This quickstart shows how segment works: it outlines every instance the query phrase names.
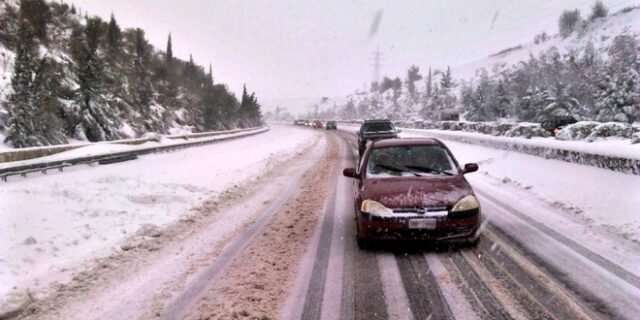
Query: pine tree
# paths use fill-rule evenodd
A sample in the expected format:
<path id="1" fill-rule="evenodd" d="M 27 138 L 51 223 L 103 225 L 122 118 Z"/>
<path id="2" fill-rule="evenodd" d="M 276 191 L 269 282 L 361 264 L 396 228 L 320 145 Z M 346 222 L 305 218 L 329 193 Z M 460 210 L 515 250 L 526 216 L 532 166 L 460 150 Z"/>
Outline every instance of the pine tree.
<path id="1" fill-rule="evenodd" d="M 640 53 L 640 43 L 634 36 L 625 32 L 615 38 L 608 52 L 610 58 L 600 80 L 594 103 L 596 118 L 597 121 L 615 121 L 632 123 L 636 121 L 640 120 Z"/>
<path id="2" fill-rule="evenodd" d="M 422 79 L 422 75 L 420 75 L 420 71 L 418 66 L 413 65 L 408 69 L 407 74 L 407 76 L 405 82 L 409 94 L 412 100 L 416 99 L 415 98 L 415 82 Z"/>
<path id="3" fill-rule="evenodd" d="M 7 128 L 5 142 L 10 144 L 14 147 L 19 148 L 40 145 L 40 139 L 34 135 L 37 127 L 32 116 L 35 114 L 35 108 L 33 96 L 31 91 L 35 72 L 34 68 L 37 53 L 33 38 L 34 34 L 30 24 L 24 19 L 20 19 L 18 29 L 16 45 L 16 54 L 14 62 L 14 71 L 11 83 L 13 92 L 5 103 L 5 107 L 9 114 L 7 124 Z"/>
<path id="4" fill-rule="evenodd" d="M 562 14 L 559 19 L 559 31 L 562 37 L 566 38 L 575 30 L 579 23 L 581 19 L 579 10 L 565 10 Z"/>
<path id="5" fill-rule="evenodd" d="M 135 30 L 134 55 L 134 74 L 131 88 L 134 101 L 143 118 L 142 120 L 145 124 L 145 129 L 152 131 L 163 131 L 161 124 L 154 121 L 153 120 L 161 117 L 161 115 L 153 114 L 150 106 L 152 95 L 152 88 L 149 73 L 148 75 L 149 66 L 149 53 L 147 47 L 148 45 L 143 30 L 139 28 Z"/>
<path id="6" fill-rule="evenodd" d="M 208 83 L 211 87 L 213 84 L 213 79 L 212 70 L 212 66 L 213 65 L 209 64 L 209 70 L 207 75 Z"/>
<path id="7" fill-rule="evenodd" d="M 113 14 L 111 15 L 110 21 L 108 25 L 107 36 L 107 45 L 110 57 L 110 58 L 115 59 L 120 50 L 121 44 L 121 30 L 116 21 Z"/>
<path id="8" fill-rule="evenodd" d="M 578 100 L 568 94 L 566 83 L 558 82 L 550 89 L 550 94 L 547 100 L 547 106 L 542 111 L 541 118 L 538 120 L 543 121 L 551 118 L 560 117 L 568 117 L 570 116 L 580 118 L 581 110 L 581 106 Z"/>
<path id="9" fill-rule="evenodd" d="M 165 58 L 167 63 L 171 63 L 173 61 L 172 42 L 171 33 L 169 33 L 167 43 L 166 49 L 166 53 Z"/>
<path id="10" fill-rule="evenodd" d="M 32 35 L 47 43 L 47 25 L 50 21 L 52 17 L 51 11 L 49 5 L 43 0 L 21 0 L 19 12 L 22 19 L 26 19 L 32 28 Z"/>
<path id="11" fill-rule="evenodd" d="M 608 14 L 608 10 L 602 2 L 603 1 L 598 0 L 594 5 L 592 8 L 592 12 L 589 18 L 592 21 L 596 19 L 606 17 Z"/>
<path id="12" fill-rule="evenodd" d="M 79 45 L 79 56 L 76 60 L 76 75 L 78 79 L 79 86 L 77 98 L 77 103 L 80 109 L 80 120 L 74 133 L 80 138 L 85 138 L 91 141 L 97 141 L 117 139 L 121 136 L 117 130 L 120 125 L 114 110 L 109 105 L 103 96 L 104 90 L 104 76 L 103 65 L 98 53 L 101 35 L 101 20 L 94 18 L 88 19 L 84 30 L 84 34 Z"/>
<path id="13" fill-rule="evenodd" d="M 432 80 L 432 70 L 433 69 L 429 68 L 428 76 L 426 82 L 426 90 L 425 95 L 428 99 L 432 94 L 432 89 L 433 85 Z"/>

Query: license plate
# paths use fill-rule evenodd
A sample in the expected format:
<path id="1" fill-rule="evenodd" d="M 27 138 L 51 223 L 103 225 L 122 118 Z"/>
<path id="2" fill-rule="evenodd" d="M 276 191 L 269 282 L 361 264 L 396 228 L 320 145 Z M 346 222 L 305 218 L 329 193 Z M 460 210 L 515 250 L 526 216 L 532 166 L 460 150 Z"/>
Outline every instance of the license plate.
<path id="1" fill-rule="evenodd" d="M 436 227 L 436 220 L 434 219 L 413 219 L 409 220 L 409 228 L 412 229 L 435 229 Z"/>

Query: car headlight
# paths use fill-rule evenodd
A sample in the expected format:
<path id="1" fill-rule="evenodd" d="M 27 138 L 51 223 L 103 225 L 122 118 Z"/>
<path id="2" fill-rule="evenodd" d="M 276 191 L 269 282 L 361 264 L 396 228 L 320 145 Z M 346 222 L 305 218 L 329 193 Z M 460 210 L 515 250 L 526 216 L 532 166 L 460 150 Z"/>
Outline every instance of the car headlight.
<path id="1" fill-rule="evenodd" d="M 465 211 L 470 210 L 477 209 L 479 206 L 478 202 L 475 196 L 471 195 L 467 195 L 461 199 L 456 203 L 451 211 L 452 212 Z"/>
<path id="2" fill-rule="evenodd" d="M 362 203 L 361 207 L 361 211 L 364 212 L 374 215 L 382 216 L 386 215 L 390 215 L 393 214 L 393 210 L 390 209 L 386 207 L 382 204 L 378 202 L 371 200 L 364 200 Z"/>

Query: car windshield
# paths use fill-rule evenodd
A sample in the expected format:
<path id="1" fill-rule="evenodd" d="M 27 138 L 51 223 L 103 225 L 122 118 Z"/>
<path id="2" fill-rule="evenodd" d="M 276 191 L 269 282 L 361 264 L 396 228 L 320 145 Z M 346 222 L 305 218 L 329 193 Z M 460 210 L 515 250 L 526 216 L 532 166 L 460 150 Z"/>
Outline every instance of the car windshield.
<path id="1" fill-rule="evenodd" d="M 440 146 L 436 145 L 408 145 L 404 146 L 398 146 L 377 148 L 373 149 L 367 164 L 367 175 L 376 177 L 393 176 L 405 176 L 407 175 L 420 176 L 428 174 L 449 175 L 457 174 L 456 166 L 446 150 Z"/>
<path id="2" fill-rule="evenodd" d="M 394 129 L 391 123 L 387 122 L 380 122 L 378 123 L 370 123 L 364 124 L 363 128 L 363 132 L 377 132 L 390 131 L 394 131 Z"/>

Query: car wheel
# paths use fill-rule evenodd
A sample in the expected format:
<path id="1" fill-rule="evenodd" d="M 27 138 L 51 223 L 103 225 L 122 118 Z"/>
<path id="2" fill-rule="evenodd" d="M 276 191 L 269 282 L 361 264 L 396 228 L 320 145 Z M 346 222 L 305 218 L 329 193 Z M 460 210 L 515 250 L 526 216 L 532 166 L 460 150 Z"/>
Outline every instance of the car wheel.
<path id="1" fill-rule="evenodd" d="M 360 233 L 359 227 L 357 225 L 356 235 L 356 243 L 359 249 L 364 250 L 366 250 L 370 248 L 371 246 L 371 240 L 370 240 L 367 238 L 361 236 Z M 357 224 L 357 220 L 356 223 Z"/>
<path id="2" fill-rule="evenodd" d="M 356 242 L 359 249 L 364 250 L 370 249 L 371 245 L 371 241 L 365 238 L 363 238 L 358 235 L 356 235 Z"/>
<path id="3" fill-rule="evenodd" d="M 482 237 L 480 232 L 478 235 L 471 239 L 466 243 L 466 247 L 467 246 L 471 248 L 477 248 L 480 242 Z"/>

